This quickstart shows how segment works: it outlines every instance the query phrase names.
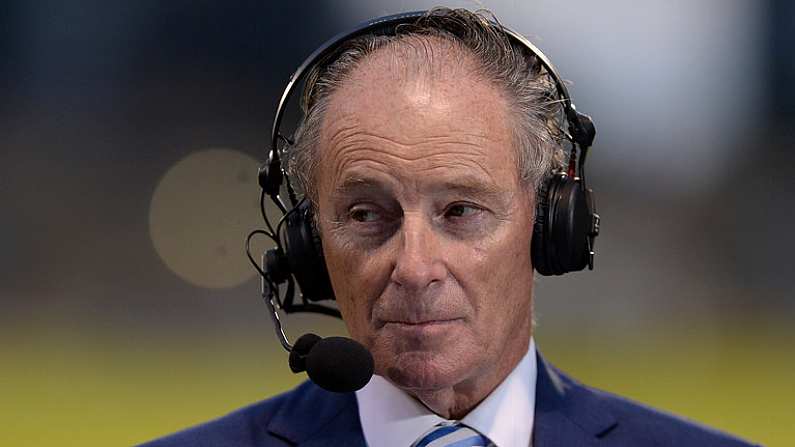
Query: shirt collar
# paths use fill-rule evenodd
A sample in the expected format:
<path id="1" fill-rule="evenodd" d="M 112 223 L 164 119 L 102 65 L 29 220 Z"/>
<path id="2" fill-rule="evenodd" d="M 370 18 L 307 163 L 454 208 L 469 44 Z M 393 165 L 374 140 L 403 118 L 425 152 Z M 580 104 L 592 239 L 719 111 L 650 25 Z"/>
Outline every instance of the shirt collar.
<path id="1" fill-rule="evenodd" d="M 460 421 L 478 431 L 489 438 L 498 447 L 529 446 L 533 428 L 537 369 L 535 343 L 531 337 L 529 350 L 513 370 L 493 392 Z M 367 445 L 390 447 L 404 447 L 411 444 L 435 425 L 447 420 L 433 413 L 429 409 L 382 377 L 376 374 L 364 388 L 356 392 L 360 420 Z"/>

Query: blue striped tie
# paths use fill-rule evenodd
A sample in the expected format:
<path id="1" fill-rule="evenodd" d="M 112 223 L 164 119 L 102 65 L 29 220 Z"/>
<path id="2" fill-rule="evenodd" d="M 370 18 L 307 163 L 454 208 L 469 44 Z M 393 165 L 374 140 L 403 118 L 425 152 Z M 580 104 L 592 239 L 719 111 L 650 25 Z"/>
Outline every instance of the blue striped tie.
<path id="1" fill-rule="evenodd" d="M 453 423 L 443 422 L 436 426 L 433 430 L 426 434 L 412 445 L 412 447 L 486 447 L 493 446 L 490 440 L 476 431 L 466 426 L 459 423 Z"/>

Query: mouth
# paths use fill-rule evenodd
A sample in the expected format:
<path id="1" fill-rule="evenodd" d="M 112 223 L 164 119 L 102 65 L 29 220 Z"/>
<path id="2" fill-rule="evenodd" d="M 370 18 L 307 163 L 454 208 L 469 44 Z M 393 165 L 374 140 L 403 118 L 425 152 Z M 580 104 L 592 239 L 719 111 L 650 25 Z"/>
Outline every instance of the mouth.
<path id="1" fill-rule="evenodd" d="M 383 330 L 399 334 L 402 336 L 419 337 L 438 337 L 448 335 L 459 325 L 463 322 L 463 318 L 456 318 L 452 319 L 436 319 L 416 321 L 385 321 L 383 325 Z"/>
<path id="2" fill-rule="evenodd" d="M 437 325 L 447 324 L 455 322 L 462 320 L 461 318 L 454 318 L 450 319 L 434 319 L 415 321 L 385 321 L 383 326 L 392 325 L 412 327 L 423 327 Z"/>

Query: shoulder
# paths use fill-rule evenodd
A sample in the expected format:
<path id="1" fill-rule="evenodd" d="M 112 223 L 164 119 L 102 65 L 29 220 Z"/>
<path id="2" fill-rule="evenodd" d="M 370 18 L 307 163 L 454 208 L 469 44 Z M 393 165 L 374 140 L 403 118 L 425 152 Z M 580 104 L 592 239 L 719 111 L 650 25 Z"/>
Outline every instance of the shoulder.
<path id="1" fill-rule="evenodd" d="M 309 384 L 304 383 L 293 390 L 239 409 L 221 417 L 158 439 L 143 444 L 139 447 L 165 447 L 242 446 L 284 446 L 288 444 L 269 433 L 268 427 L 275 416 L 293 401 L 308 393 Z"/>
<path id="2" fill-rule="evenodd" d="M 665 412 L 617 395 L 582 384 L 553 368 L 554 372 L 566 386 L 569 393 L 578 395 L 577 400 L 592 400 L 594 408 L 600 408 L 611 415 L 615 422 L 600 437 L 614 442 L 607 445 L 648 445 L 652 446 L 749 447 L 753 445 L 738 438 L 688 419 Z"/>
<path id="3" fill-rule="evenodd" d="M 616 427 L 616 431 L 613 435 L 640 435 L 654 439 L 655 445 L 666 446 L 704 446 L 749 447 L 751 444 L 731 435 L 688 419 L 662 411 L 647 406 L 613 394 L 598 390 L 591 389 L 597 397 L 606 402 L 617 419 L 622 421 L 622 426 Z"/>

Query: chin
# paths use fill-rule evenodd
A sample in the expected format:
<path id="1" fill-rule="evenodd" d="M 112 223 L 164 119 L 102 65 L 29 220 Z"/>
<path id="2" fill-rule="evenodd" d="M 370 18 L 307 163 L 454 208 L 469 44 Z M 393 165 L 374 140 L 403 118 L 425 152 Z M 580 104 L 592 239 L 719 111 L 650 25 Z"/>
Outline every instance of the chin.
<path id="1" fill-rule="evenodd" d="M 376 332 L 366 345 L 370 350 L 375 360 L 376 372 L 404 390 L 434 390 L 452 387 L 470 378 L 489 363 L 484 346 L 468 327 L 461 322 L 419 327 L 411 327 L 388 325 Z"/>
<path id="2" fill-rule="evenodd" d="M 452 387 L 466 380 L 473 373 L 473 366 L 467 362 L 463 362 L 459 356 L 448 357 L 451 353 L 439 353 L 423 351 L 415 351 L 398 354 L 393 354 L 383 362 L 379 373 L 400 388 L 407 390 L 435 390 Z"/>

